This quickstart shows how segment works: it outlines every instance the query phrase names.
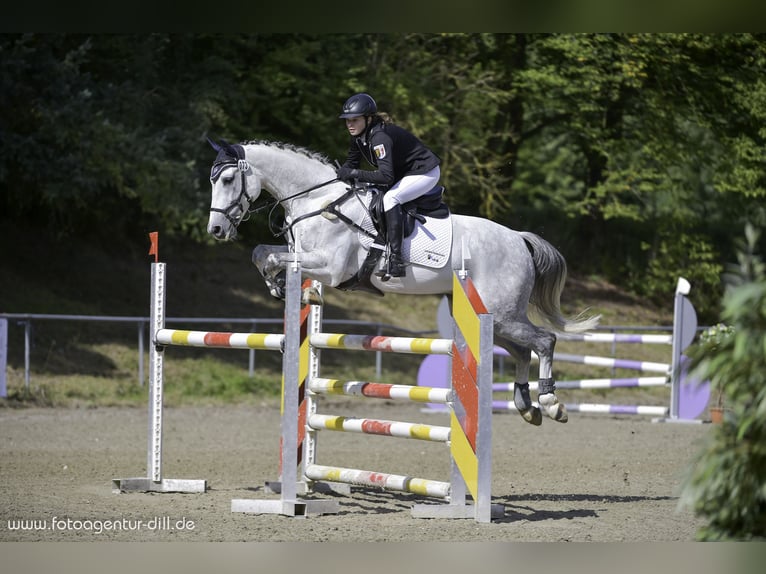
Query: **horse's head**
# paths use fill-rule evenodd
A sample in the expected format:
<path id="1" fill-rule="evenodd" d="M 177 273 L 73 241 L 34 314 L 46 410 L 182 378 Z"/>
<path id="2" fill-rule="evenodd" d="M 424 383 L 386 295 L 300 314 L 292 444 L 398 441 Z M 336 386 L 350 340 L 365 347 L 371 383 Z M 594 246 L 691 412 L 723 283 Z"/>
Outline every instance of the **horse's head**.
<path id="1" fill-rule="evenodd" d="M 208 228 L 208 233 L 218 240 L 229 240 L 236 237 L 238 225 L 249 217 L 251 203 L 260 195 L 261 189 L 260 180 L 247 160 L 243 146 L 223 141 L 216 143 L 209 139 L 207 140 L 218 153 L 211 169 L 210 179 L 212 187 L 212 194 Z"/>

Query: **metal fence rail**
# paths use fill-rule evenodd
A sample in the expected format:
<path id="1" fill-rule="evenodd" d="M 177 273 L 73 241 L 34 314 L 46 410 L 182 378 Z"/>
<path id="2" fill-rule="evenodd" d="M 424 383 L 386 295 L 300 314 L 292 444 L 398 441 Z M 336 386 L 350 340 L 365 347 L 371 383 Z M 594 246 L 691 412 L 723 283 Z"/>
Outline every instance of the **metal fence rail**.
<path id="1" fill-rule="evenodd" d="M 6 397 L 6 367 L 8 339 L 7 332 L 7 323 L 12 322 L 24 326 L 24 371 L 25 389 L 29 389 L 30 384 L 32 336 L 32 324 L 36 321 L 56 321 L 102 323 L 125 323 L 137 325 L 138 355 L 137 359 L 139 384 L 143 386 L 145 382 L 144 365 L 144 355 L 149 317 L 133 316 L 105 316 L 54 314 L 0 313 L 0 397 Z M 265 325 L 283 325 L 283 319 L 267 318 L 222 318 L 200 317 L 167 317 L 166 324 L 214 324 L 249 325 L 249 332 L 255 333 Z M 325 319 L 324 324 L 363 327 L 379 336 L 386 332 L 402 334 L 414 337 L 421 337 L 434 334 L 436 330 L 414 331 L 386 323 L 351 320 L 341 320 Z M 255 349 L 249 349 L 248 373 L 250 377 L 254 377 L 255 361 Z M 376 352 L 376 376 L 380 377 L 382 369 L 382 352 Z M 6 328 L 3 336 L 3 324 Z"/>
<path id="2" fill-rule="evenodd" d="M 28 391 L 30 385 L 32 334 L 32 324 L 36 321 L 57 321 L 103 323 L 127 323 L 136 325 L 138 350 L 137 356 L 138 372 L 138 381 L 141 386 L 145 385 L 144 355 L 149 317 L 135 316 L 105 316 L 54 314 L 0 313 L 0 397 L 6 397 L 6 368 L 8 337 L 7 326 L 9 321 L 24 326 L 24 373 L 25 387 Z M 186 325 L 192 324 L 247 325 L 253 334 L 266 325 L 283 325 L 283 319 L 265 318 L 168 317 L 165 322 Z M 362 327 L 370 334 L 374 332 L 378 337 L 385 332 L 416 337 L 422 337 L 438 333 L 438 330 L 416 331 L 385 323 L 339 319 L 325 319 L 323 324 Z M 601 326 L 596 329 L 597 332 L 618 333 L 622 331 L 637 332 L 672 332 L 672 326 Z M 250 377 L 254 377 L 255 361 L 255 349 L 249 349 L 248 372 Z M 375 354 L 376 368 L 376 377 L 380 379 L 382 372 L 382 353 L 378 350 Z M 501 355 L 498 359 L 498 371 L 502 376 L 504 369 L 504 359 Z M 611 349 L 613 357 L 617 349 L 614 342 Z M 698 331 L 705 328 L 698 326 Z"/>

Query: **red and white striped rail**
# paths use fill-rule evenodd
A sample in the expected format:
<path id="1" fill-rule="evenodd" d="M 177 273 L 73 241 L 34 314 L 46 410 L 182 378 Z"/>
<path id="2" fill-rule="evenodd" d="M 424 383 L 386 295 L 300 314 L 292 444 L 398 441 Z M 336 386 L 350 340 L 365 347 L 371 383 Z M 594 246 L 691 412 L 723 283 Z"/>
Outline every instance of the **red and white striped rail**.
<path id="1" fill-rule="evenodd" d="M 354 469 L 313 464 L 306 467 L 305 472 L 306 477 L 315 481 L 324 481 L 345 483 L 360 486 L 375 487 L 439 498 L 448 499 L 450 495 L 450 483 L 407 476 Z"/>
<path id="2" fill-rule="evenodd" d="M 382 383 L 359 381 L 341 381 L 336 379 L 320 378 L 310 380 L 309 389 L 317 394 L 359 396 L 415 402 L 427 402 L 445 404 L 451 399 L 452 393 L 450 389 L 444 388 L 422 387 L 407 385 L 386 384 Z"/>
<path id="3" fill-rule="evenodd" d="M 284 335 L 280 334 L 246 333 L 220 332 L 197 331 L 170 329 L 161 329 L 156 332 L 155 343 L 162 345 L 168 345 L 246 349 L 269 350 L 282 350 L 284 343 Z"/>
<path id="4" fill-rule="evenodd" d="M 412 354 L 426 354 L 449 355 L 452 350 L 452 339 L 415 338 L 401 337 L 373 336 L 327 333 L 315 333 L 310 336 L 310 343 L 314 348 L 331 349 L 362 350 Z"/>
<path id="5" fill-rule="evenodd" d="M 436 442 L 448 442 L 450 437 L 450 427 L 404 422 L 348 417 L 323 414 L 313 414 L 308 417 L 308 427 L 316 430 L 320 429 L 378 435 L 422 440 Z"/>

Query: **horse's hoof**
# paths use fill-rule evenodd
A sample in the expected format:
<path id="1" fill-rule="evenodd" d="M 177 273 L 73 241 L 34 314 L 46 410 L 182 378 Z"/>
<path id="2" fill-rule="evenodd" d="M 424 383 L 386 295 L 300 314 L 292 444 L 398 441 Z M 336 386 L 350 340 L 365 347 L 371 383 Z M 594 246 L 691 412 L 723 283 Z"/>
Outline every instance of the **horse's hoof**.
<path id="1" fill-rule="evenodd" d="M 278 287 L 272 287 L 269 292 L 271 296 L 277 299 L 282 300 L 285 298 L 285 294 L 284 290 Z"/>
<path id="2" fill-rule="evenodd" d="M 542 416 L 541 412 L 539 408 L 533 406 L 533 407 L 519 411 L 520 414 L 525 421 L 535 426 L 540 426 L 542 423 Z"/>
<path id="3" fill-rule="evenodd" d="M 524 420 L 533 425 L 538 426 L 542 424 L 542 416 L 539 408 L 533 405 L 529 393 L 529 383 L 517 383 L 514 384 L 514 404 Z"/>
<path id="4" fill-rule="evenodd" d="M 546 393 L 538 396 L 538 402 L 545 413 L 548 417 L 558 422 L 565 423 L 568 421 L 568 414 L 564 405 L 559 402 L 558 399 L 554 393 Z"/>
<path id="5" fill-rule="evenodd" d="M 301 305 L 323 305 L 323 299 L 318 289 L 314 287 L 304 288 L 302 292 Z"/>

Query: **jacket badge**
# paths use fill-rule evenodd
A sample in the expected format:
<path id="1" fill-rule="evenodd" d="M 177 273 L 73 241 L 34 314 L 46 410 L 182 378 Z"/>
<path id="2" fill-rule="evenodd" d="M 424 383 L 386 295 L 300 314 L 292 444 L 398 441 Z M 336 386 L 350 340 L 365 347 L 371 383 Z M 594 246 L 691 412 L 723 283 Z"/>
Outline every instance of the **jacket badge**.
<path id="1" fill-rule="evenodd" d="M 378 159 L 384 159 L 386 156 L 386 149 L 384 144 L 380 144 L 375 146 L 374 146 L 373 150 L 375 154 Z"/>

